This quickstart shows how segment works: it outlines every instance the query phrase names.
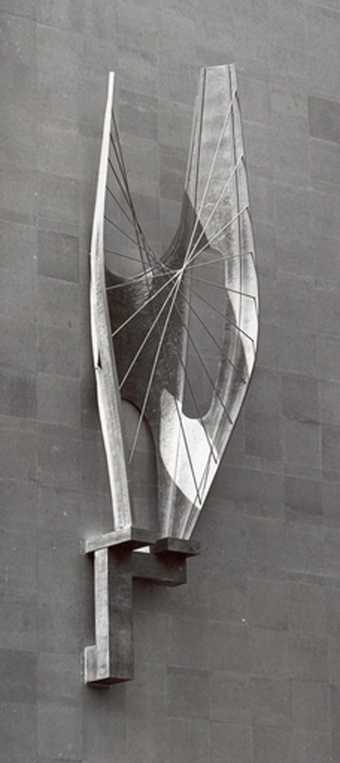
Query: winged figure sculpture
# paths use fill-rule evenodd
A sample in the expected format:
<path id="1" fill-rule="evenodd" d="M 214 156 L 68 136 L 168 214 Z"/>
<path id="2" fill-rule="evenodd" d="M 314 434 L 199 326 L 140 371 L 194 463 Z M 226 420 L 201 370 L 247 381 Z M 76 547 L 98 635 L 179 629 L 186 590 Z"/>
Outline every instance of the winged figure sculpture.
<path id="1" fill-rule="evenodd" d="M 247 176 L 235 68 L 231 65 L 202 68 L 196 101 L 181 215 L 176 235 L 165 254 L 159 254 L 148 244 L 138 218 L 129 183 L 114 108 L 114 74 L 110 72 L 101 153 L 91 247 L 91 327 L 99 409 L 112 495 L 114 529 L 138 525 L 129 484 L 129 464 L 133 461 L 145 421 L 151 433 L 156 461 L 157 519 L 157 537 L 190 538 L 205 501 L 241 408 L 253 370 L 257 348 L 259 309 L 254 243 L 249 204 Z M 122 400 L 129 401 L 139 413 L 128 453 L 125 446 Z"/>

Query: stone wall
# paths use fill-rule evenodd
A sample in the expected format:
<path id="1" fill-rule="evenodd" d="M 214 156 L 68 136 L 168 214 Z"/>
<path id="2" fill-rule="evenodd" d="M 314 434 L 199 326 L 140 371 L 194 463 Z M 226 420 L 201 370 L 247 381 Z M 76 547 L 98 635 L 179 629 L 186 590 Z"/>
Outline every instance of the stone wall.
<path id="1" fill-rule="evenodd" d="M 0 408 L 0 763 L 256 763 L 329 763 L 340 759 L 340 51 L 340 6 L 338 0 L 328 0 L 328 7 L 297 0 L 137 0 L 0 0 L 1 175 L 0 180 L 1 277 Z M 253 385 L 196 533 L 203 546 L 201 557 L 191 562 L 189 585 L 179 590 L 162 590 L 140 583 L 135 586 L 136 680 L 101 692 L 81 685 L 82 646 L 93 641 L 90 569 L 79 549 L 85 536 L 111 529 L 106 469 L 98 423 L 90 353 L 88 303 L 88 249 L 108 69 L 116 70 L 120 87 L 120 123 L 133 192 L 147 232 L 156 247 L 165 246 L 176 228 L 199 66 L 236 61 L 246 140 L 262 302 L 260 349 Z"/>

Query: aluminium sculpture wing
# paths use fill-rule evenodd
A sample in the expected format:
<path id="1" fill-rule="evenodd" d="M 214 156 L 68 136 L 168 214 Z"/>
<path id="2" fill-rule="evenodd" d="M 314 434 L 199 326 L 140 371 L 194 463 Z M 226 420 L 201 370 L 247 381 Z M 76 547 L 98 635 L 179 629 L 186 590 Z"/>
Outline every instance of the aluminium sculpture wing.
<path id="1" fill-rule="evenodd" d="M 143 423 L 147 422 L 154 444 L 157 474 L 158 537 L 190 538 L 210 488 L 239 413 L 254 367 L 258 334 L 258 291 L 246 169 L 235 70 L 232 65 L 202 69 L 196 103 L 180 222 L 174 239 L 166 253 L 160 256 L 148 245 L 139 222 L 129 186 L 113 105 L 114 74 L 110 74 L 91 250 L 91 322 L 99 407 L 111 486 L 115 529 L 138 524 L 129 490 L 129 462 L 133 461 Z M 138 418 L 129 454 L 124 455 L 121 399 L 129 401 L 138 410 Z"/>

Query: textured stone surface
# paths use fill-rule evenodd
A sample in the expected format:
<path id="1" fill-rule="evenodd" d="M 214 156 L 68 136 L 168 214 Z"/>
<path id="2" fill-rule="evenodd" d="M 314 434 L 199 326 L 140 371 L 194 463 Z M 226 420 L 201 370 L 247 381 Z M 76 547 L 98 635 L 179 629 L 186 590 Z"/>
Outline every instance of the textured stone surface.
<path id="1" fill-rule="evenodd" d="M 102 0 L 0 0 L 0 85 L 2 104 L 0 155 L 0 291 L 0 603 L 0 763 L 72 763 L 288 763 L 329 763 L 340 758 L 339 710 L 340 664 L 340 435 L 339 402 L 340 363 L 339 176 L 340 109 L 339 2 L 228 1 Z M 198 66 L 235 61 L 238 68 L 261 285 L 262 319 L 258 364 L 245 408 L 197 529 L 203 547 L 201 557 L 191 563 L 188 586 L 170 592 L 139 581 L 135 586 L 136 679 L 127 687 L 118 686 L 101 693 L 82 687 L 80 660 L 83 646 L 92 641 L 91 569 L 79 552 L 84 538 L 112 530 L 107 478 L 96 412 L 88 328 L 88 248 L 108 69 L 116 69 L 121 90 L 120 121 L 136 201 L 155 246 L 167 245 L 177 225 Z"/>

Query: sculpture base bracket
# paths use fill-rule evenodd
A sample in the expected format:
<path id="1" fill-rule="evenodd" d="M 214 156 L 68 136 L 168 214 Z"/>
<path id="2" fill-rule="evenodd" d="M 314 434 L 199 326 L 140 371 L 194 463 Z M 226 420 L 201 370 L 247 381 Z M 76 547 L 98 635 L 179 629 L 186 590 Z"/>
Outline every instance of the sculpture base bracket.
<path id="1" fill-rule="evenodd" d="M 132 598 L 134 578 L 149 580 L 159 585 L 170 586 L 182 585 L 186 583 L 186 558 L 199 554 L 199 546 L 197 542 L 166 538 L 157 541 L 154 535 L 146 530 L 135 528 L 128 528 L 116 532 L 108 533 L 86 543 L 86 553 L 93 555 L 94 577 L 95 638 L 95 644 L 85 648 L 84 661 L 85 683 L 92 686 L 102 687 L 133 679 L 134 670 Z"/>

